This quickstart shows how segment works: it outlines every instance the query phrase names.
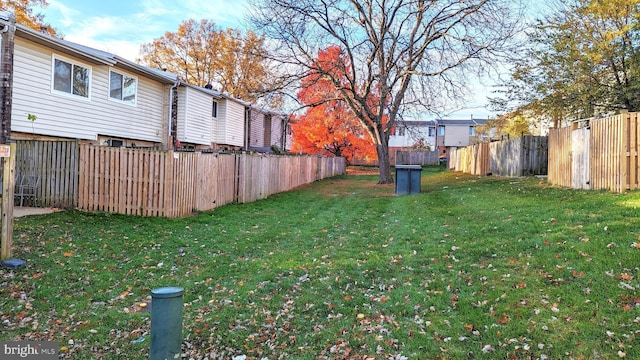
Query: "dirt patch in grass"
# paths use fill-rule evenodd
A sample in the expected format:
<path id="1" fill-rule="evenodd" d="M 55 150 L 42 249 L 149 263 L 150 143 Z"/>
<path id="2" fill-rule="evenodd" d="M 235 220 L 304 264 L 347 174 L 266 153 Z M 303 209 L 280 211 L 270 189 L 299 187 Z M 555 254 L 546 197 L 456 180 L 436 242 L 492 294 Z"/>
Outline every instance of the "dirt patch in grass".
<path id="1" fill-rule="evenodd" d="M 378 175 L 379 173 L 379 169 L 378 167 L 366 166 L 349 166 L 346 170 L 347 175 Z"/>

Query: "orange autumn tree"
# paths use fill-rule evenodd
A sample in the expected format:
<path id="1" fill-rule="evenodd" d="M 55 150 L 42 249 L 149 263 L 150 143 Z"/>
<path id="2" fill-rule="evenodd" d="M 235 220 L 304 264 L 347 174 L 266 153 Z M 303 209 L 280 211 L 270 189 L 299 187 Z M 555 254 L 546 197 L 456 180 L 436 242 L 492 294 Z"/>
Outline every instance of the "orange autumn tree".
<path id="1" fill-rule="evenodd" d="M 51 35 L 56 35 L 56 31 L 49 24 L 45 23 L 43 14 L 37 13 L 35 8 L 44 8 L 48 6 L 47 0 L 0 0 L 0 10 L 12 12 L 15 15 L 17 23 L 25 25 L 37 31 L 44 31 Z"/>
<path id="2" fill-rule="evenodd" d="M 329 155 L 345 157 L 348 163 L 353 163 L 355 157 L 369 162 L 377 159 L 376 149 L 354 113 L 340 97 L 334 85 L 330 80 L 317 74 L 313 74 L 304 78 L 301 83 L 301 89 L 297 94 L 297 99 L 307 108 L 304 114 L 300 116 L 292 123 L 293 134 L 293 150 L 310 154 Z M 319 52 L 317 59 L 327 70 L 334 69 L 344 69 L 345 65 L 335 66 L 337 62 L 345 61 L 341 57 L 341 49 L 336 46 L 332 46 Z"/>

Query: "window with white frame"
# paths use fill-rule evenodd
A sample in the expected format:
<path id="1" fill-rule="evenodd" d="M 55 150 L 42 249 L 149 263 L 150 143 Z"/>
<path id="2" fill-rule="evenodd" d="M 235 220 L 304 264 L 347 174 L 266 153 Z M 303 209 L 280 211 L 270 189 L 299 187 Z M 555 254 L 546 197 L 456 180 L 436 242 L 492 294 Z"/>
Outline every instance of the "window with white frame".
<path id="1" fill-rule="evenodd" d="M 135 104 L 137 95 L 137 79 L 133 77 L 111 70 L 110 71 L 109 96 L 112 99 L 119 100 L 131 104 Z"/>
<path id="2" fill-rule="evenodd" d="M 215 100 L 213 100 L 212 103 L 212 116 L 213 118 L 217 118 L 218 108 L 218 102 Z"/>
<path id="3" fill-rule="evenodd" d="M 469 136 L 474 136 L 476 135 L 475 128 L 476 127 L 470 126 L 469 129 Z"/>
<path id="4" fill-rule="evenodd" d="M 436 135 L 436 128 L 434 127 L 429 127 L 428 130 L 428 136 L 431 137 L 435 137 Z"/>
<path id="5" fill-rule="evenodd" d="M 87 98 L 89 97 L 90 85 L 91 69 L 88 67 L 54 57 L 53 70 L 53 90 L 55 91 L 74 95 Z"/>
<path id="6" fill-rule="evenodd" d="M 438 126 L 438 135 L 440 136 L 444 136 L 445 134 L 445 126 Z"/>

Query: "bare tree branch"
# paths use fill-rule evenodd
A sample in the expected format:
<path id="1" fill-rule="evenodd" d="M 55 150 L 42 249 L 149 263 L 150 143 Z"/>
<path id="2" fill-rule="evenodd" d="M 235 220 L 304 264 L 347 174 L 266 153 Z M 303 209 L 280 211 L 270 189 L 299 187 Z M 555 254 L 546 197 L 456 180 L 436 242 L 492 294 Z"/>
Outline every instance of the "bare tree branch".
<path id="1" fill-rule="evenodd" d="M 433 94 L 423 94 L 433 88 L 446 93 L 460 94 L 460 89 L 464 87 L 457 79 L 471 66 L 495 63 L 499 55 L 508 50 L 509 42 L 519 31 L 519 9 L 516 2 L 505 0 L 304 0 L 293 2 L 286 0 L 253 0 L 251 20 L 273 45 L 273 59 L 283 64 L 282 77 L 290 79 L 278 83 L 294 86 L 303 74 L 316 74 L 329 78 L 343 100 L 358 118 L 377 147 L 380 164 L 380 183 L 393 182 L 389 168 L 388 139 L 396 120 L 403 112 L 419 106 L 427 110 L 441 107 Z M 346 60 L 341 67 L 328 70 L 316 62 L 318 51 L 333 45 L 340 46 Z"/>

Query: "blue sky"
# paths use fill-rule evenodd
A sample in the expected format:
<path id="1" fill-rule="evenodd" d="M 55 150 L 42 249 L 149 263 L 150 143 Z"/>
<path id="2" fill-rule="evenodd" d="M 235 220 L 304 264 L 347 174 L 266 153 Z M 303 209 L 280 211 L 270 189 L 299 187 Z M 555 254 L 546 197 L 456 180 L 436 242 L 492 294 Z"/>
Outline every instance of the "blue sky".
<path id="1" fill-rule="evenodd" d="M 247 0 L 47 0 L 49 6 L 35 11 L 44 14 L 44 20 L 55 28 L 67 40 L 115 54 L 134 61 L 139 57 L 140 46 L 162 36 L 168 31 L 175 32 L 182 21 L 190 19 L 211 19 L 221 28 L 246 28 L 245 15 L 248 9 Z M 486 95 L 490 89 L 472 80 L 471 94 L 463 109 L 454 109 L 443 118 L 486 118 L 491 114 L 486 108 Z M 424 120 L 431 120 L 434 116 L 417 115 Z"/>
<path id="2" fill-rule="evenodd" d="M 55 28 L 67 40 L 113 53 L 134 61 L 139 55 L 140 46 L 162 36 L 167 31 L 175 32 L 182 21 L 192 18 L 197 20 L 204 19 L 214 20 L 220 28 L 244 28 L 244 14 L 246 9 L 245 0 L 82 0 L 48 0 L 48 7 L 36 10 L 45 16 L 44 20 Z"/>

